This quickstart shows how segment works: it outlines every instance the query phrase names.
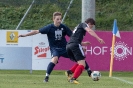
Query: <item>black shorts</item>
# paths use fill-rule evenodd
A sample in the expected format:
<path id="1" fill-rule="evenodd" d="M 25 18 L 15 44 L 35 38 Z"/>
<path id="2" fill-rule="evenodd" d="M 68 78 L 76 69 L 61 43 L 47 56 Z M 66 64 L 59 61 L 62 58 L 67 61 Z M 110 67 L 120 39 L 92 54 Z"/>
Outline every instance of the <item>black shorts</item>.
<path id="1" fill-rule="evenodd" d="M 81 45 L 79 44 L 73 43 L 69 43 L 68 45 L 67 43 L 66 49 L 69 57 L 72 61 L 76 61 L 76 62 L 80 60 L 85 60 L 85 55 Z"/>

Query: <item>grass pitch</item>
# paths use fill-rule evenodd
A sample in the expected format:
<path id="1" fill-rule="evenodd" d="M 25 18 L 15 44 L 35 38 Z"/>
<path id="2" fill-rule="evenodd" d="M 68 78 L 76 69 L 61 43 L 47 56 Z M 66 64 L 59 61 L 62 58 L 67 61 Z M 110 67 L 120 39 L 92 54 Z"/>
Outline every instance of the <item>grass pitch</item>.
<path id="1" fill-rule="evenodd" d="M 43 80 L 45 76 L 45 71 L 33 71 L 33 72 L 31 75 L 29 71 L 23 71 L 19 70 L 15 71 L 11 70 L 0 70 L 0 88 L 133 88 L 133 72 L 113 72 L 113 76 L 116 76 L 114 77 L 109 77 L 108 74 L 110 73 L 106 72 L 101 72 L 102 75 L 100 80 L 98 81 L 91 81 L 93 80 L 89 77 L 88 77 L 86 72 L 84 71 L 82 75 L 78 78 L 80 84 L 69 84 L 71 83 L 67 82 L 65 74 L 64 76 L 64 71 L 53 71 L 50 77 L 50 79 L 48 83 L 43 83 Z"/>

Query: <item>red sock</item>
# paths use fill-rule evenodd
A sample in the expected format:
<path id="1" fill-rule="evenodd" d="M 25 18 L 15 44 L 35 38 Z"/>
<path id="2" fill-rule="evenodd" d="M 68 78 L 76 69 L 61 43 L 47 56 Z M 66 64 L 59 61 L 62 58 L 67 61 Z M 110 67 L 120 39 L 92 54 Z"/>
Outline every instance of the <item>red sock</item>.
<path id="1" fill-rule="evenodd" d="M 84 69 L 84 66 L 82 65 L 78 65 L 78 66 L 75 71 L 73 77 L 73 78 L 77 79 L 81 74 Z"/>
<path id="2" fill-rule="evenodd" d="M 73 74 L 78 66 L 78 64 L 76 64 L 70 69 L 72 72 Z"/>

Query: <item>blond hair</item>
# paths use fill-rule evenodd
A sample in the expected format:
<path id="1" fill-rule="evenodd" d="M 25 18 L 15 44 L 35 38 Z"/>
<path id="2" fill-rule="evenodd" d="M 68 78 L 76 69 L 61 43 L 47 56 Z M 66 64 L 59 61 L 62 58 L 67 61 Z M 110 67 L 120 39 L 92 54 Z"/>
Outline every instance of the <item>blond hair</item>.
<path id="1" fill-rule="evenodd" d="M 53 14 L 53 18 L 55 18 L 55 16 L 62 16 L 62 13 L 60 12 L 54 12 Z"/>

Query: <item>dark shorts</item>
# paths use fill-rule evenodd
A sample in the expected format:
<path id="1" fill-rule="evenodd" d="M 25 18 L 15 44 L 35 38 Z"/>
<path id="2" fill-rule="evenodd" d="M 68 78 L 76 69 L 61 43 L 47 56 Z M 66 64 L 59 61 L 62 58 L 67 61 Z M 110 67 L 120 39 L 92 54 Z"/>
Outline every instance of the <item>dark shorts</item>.
<path id="1" fill-rule="evenodd" d="M 76 61 L 76 62 L 80 60 L 85 60 L 85 55 L 83 51 L 82 46 L 79 44 L 73 43 L 69 43 L 71 44 L 67 44 L 66 48 L 68 55 L 72 61 Z"/>
<path id="2" fill-rule="evenodd" d="M 56 49 L 58 48 L 52 48 L 51 51 L 51 56 L 53 57 L 57 56 L 59 59 L 62 55 L 62 57 L 69 58 L 67 52 L 66 53 L 66 48 Z"/>

